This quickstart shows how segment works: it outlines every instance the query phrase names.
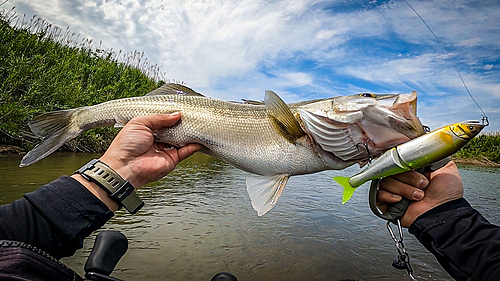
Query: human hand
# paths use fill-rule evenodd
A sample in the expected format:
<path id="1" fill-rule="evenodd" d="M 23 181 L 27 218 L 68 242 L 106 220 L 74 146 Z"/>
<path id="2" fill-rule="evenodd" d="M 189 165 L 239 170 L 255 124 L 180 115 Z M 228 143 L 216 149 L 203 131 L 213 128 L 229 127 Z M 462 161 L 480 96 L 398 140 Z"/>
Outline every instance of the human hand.
<path id="1" fill-rule="evenodd" d="M 129 181 L 136 189 L 147 183 L 155 181 L 166 175 L 174 169 L 178 163 L 203 147 L 201 144 L 189 144 L 178 149 L 172 147 L 164 143 L 155 142 L 153 132 L 161 128 L 173 126 L 179 120 L 181 115 L 177 113 L 137 117 L 131 120 L 126 124 L 115 138 L 100 160 L 105 163 L 125 179 Z"/>
<path id="2" fill-rule="evenodd" d="M 115 138 L 110 146 L 100 159 L 123 178 L 131 183 L 136 189 L 149 182 L 155 181 L 164 176 L 174 169 L 178 163 L 203 147 L 202 145 L 196 144 L 189 144 L 179 149 L 173 148 L 166 144 L 155 142 L 153 132 L 161 128 L 173 126 L 180 118 L 180 113 L 173 113 L 171 114 L 166 114 L 138 117 L 133 119 L 128 122 Z M 112 200 L 103 189 L 92 182 L 88 181 L 79 174 L 73 174 L 71 177 L 78 181 L 83 185 L 106 205 L 111 211 L 115 211 L 119 208 L 118 203 Z"/>
<path id="3" fill-rule="evenodd" d="M 412 200 L 406 212 L 401 221 L 403 227 L 409 227 L 415 220 L 419 216 L 435 207 L 450 201 L 463 197 L 463 184 L 457 167 L 453 161 L 449 161 L 444 167 L 432 172 L 428 172 L 423 175 L 415 171 L 410 171 L 385 178 L 380 181 L 379 188 L 377 195 L 377 205 L 382 212 L 386 211 L 388 204 L 400 201 L 402 197 Z"/>

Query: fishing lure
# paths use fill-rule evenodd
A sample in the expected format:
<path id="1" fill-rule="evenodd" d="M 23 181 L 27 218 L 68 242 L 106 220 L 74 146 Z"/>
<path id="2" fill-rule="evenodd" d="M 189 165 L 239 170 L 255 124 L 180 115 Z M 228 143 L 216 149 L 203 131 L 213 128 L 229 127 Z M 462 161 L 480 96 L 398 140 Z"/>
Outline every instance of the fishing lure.
<path id="1" fill-rule="evenodd" d="M 411 170 L 421 168 L 436 162 L 444 158 L 453 154 L 466 144 L 482 130 L 487 125 L 478 121 L 466 121 L 449 125 L 433 131 L 395 147 L 387 151 L 363 171 L 351 177 L 342 177 L 340 176 L 332 178 L 344 188 L 343 199 L 342 204 L 346 203 L 351 197 L 354 191 L 357 187 L 370 180 L 375 180 Z"/>

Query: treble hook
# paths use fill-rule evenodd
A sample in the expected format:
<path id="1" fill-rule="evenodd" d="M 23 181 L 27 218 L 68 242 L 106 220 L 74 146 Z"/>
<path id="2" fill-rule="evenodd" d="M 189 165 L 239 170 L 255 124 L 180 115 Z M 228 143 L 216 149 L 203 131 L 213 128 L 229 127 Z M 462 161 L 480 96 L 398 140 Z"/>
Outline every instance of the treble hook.
<path id="1" fill-rule="evenodd" d="M 369 159 L 368 160 L 369 164 L 370 163 L 372 162 L 370 161 L 374 159 L 369 149 L 368 144 L 370 142 L 372 142 L 372 144 L 374 144 L 373 141 L 370 139 L 365 142 L 366 143 L 361 143 L 361 142 L 357 144 L 356 145 L 357 150 L 360 151 L 360 145 L 363 146 L 366 151 L 367 151 Z"/>

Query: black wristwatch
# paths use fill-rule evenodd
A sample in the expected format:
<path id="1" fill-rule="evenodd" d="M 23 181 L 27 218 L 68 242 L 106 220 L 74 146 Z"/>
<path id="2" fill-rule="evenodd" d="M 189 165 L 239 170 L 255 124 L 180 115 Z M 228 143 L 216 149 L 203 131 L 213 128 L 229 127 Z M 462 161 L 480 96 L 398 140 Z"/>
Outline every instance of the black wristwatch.
<path id="1" fill-rule="evenodd" d="M 81 175 L 87 180 L 95 183 L 107 192 L 108 196 L 125 208 L 130 213 L 135 214 L 144 206 L 144 202 L 140 199 L 134 191 L 134 187 L 129 182 L 125 180 L 117 173 L 104 163 L 97 159 L 93 159 L 75 172 Z"/>

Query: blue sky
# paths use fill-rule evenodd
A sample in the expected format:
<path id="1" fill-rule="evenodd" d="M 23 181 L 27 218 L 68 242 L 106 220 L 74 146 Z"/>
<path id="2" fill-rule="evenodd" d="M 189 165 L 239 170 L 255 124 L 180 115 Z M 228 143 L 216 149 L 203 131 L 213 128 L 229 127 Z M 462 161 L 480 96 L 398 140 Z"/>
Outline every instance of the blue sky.
<path id="1" fill-rule="evenodd" d="M 491 124 L 484 131 L 500 131 L 500 4 L 499 0 L 462 0 L 408 1 L 425 20 L 437 36 L 438 41 L 404 1 L 346 0 L 329 1 L 293 0 L 258 1 L 254 0 L 156 0 L 146 1 L 112 0 L 99 1 L 33 0 L 10 0 L 0 8 L 9 9 L 15 5 L 18 14 L 37 15 L 64 28 L 69 26 L 71 30 L 95 41 L 93 46 L 98 47 L 101 40 L 103 47 L 125 52 L 142 51 L 151 63 L 161 65 L 167 79 L 179 81 L 208 96 L 226 100 L 263 99 L 265 89 L 273 90 L 287 102 L 368 92 L 379 93 L 408 93 L 415 89 L 419 93 L 418 115 L 424 124 L 434 129 L 448 124 L 482 117 L 481 112 L 468 95 L 457 73 L 458 68 L 474 97 L 489 118 Z"/>

